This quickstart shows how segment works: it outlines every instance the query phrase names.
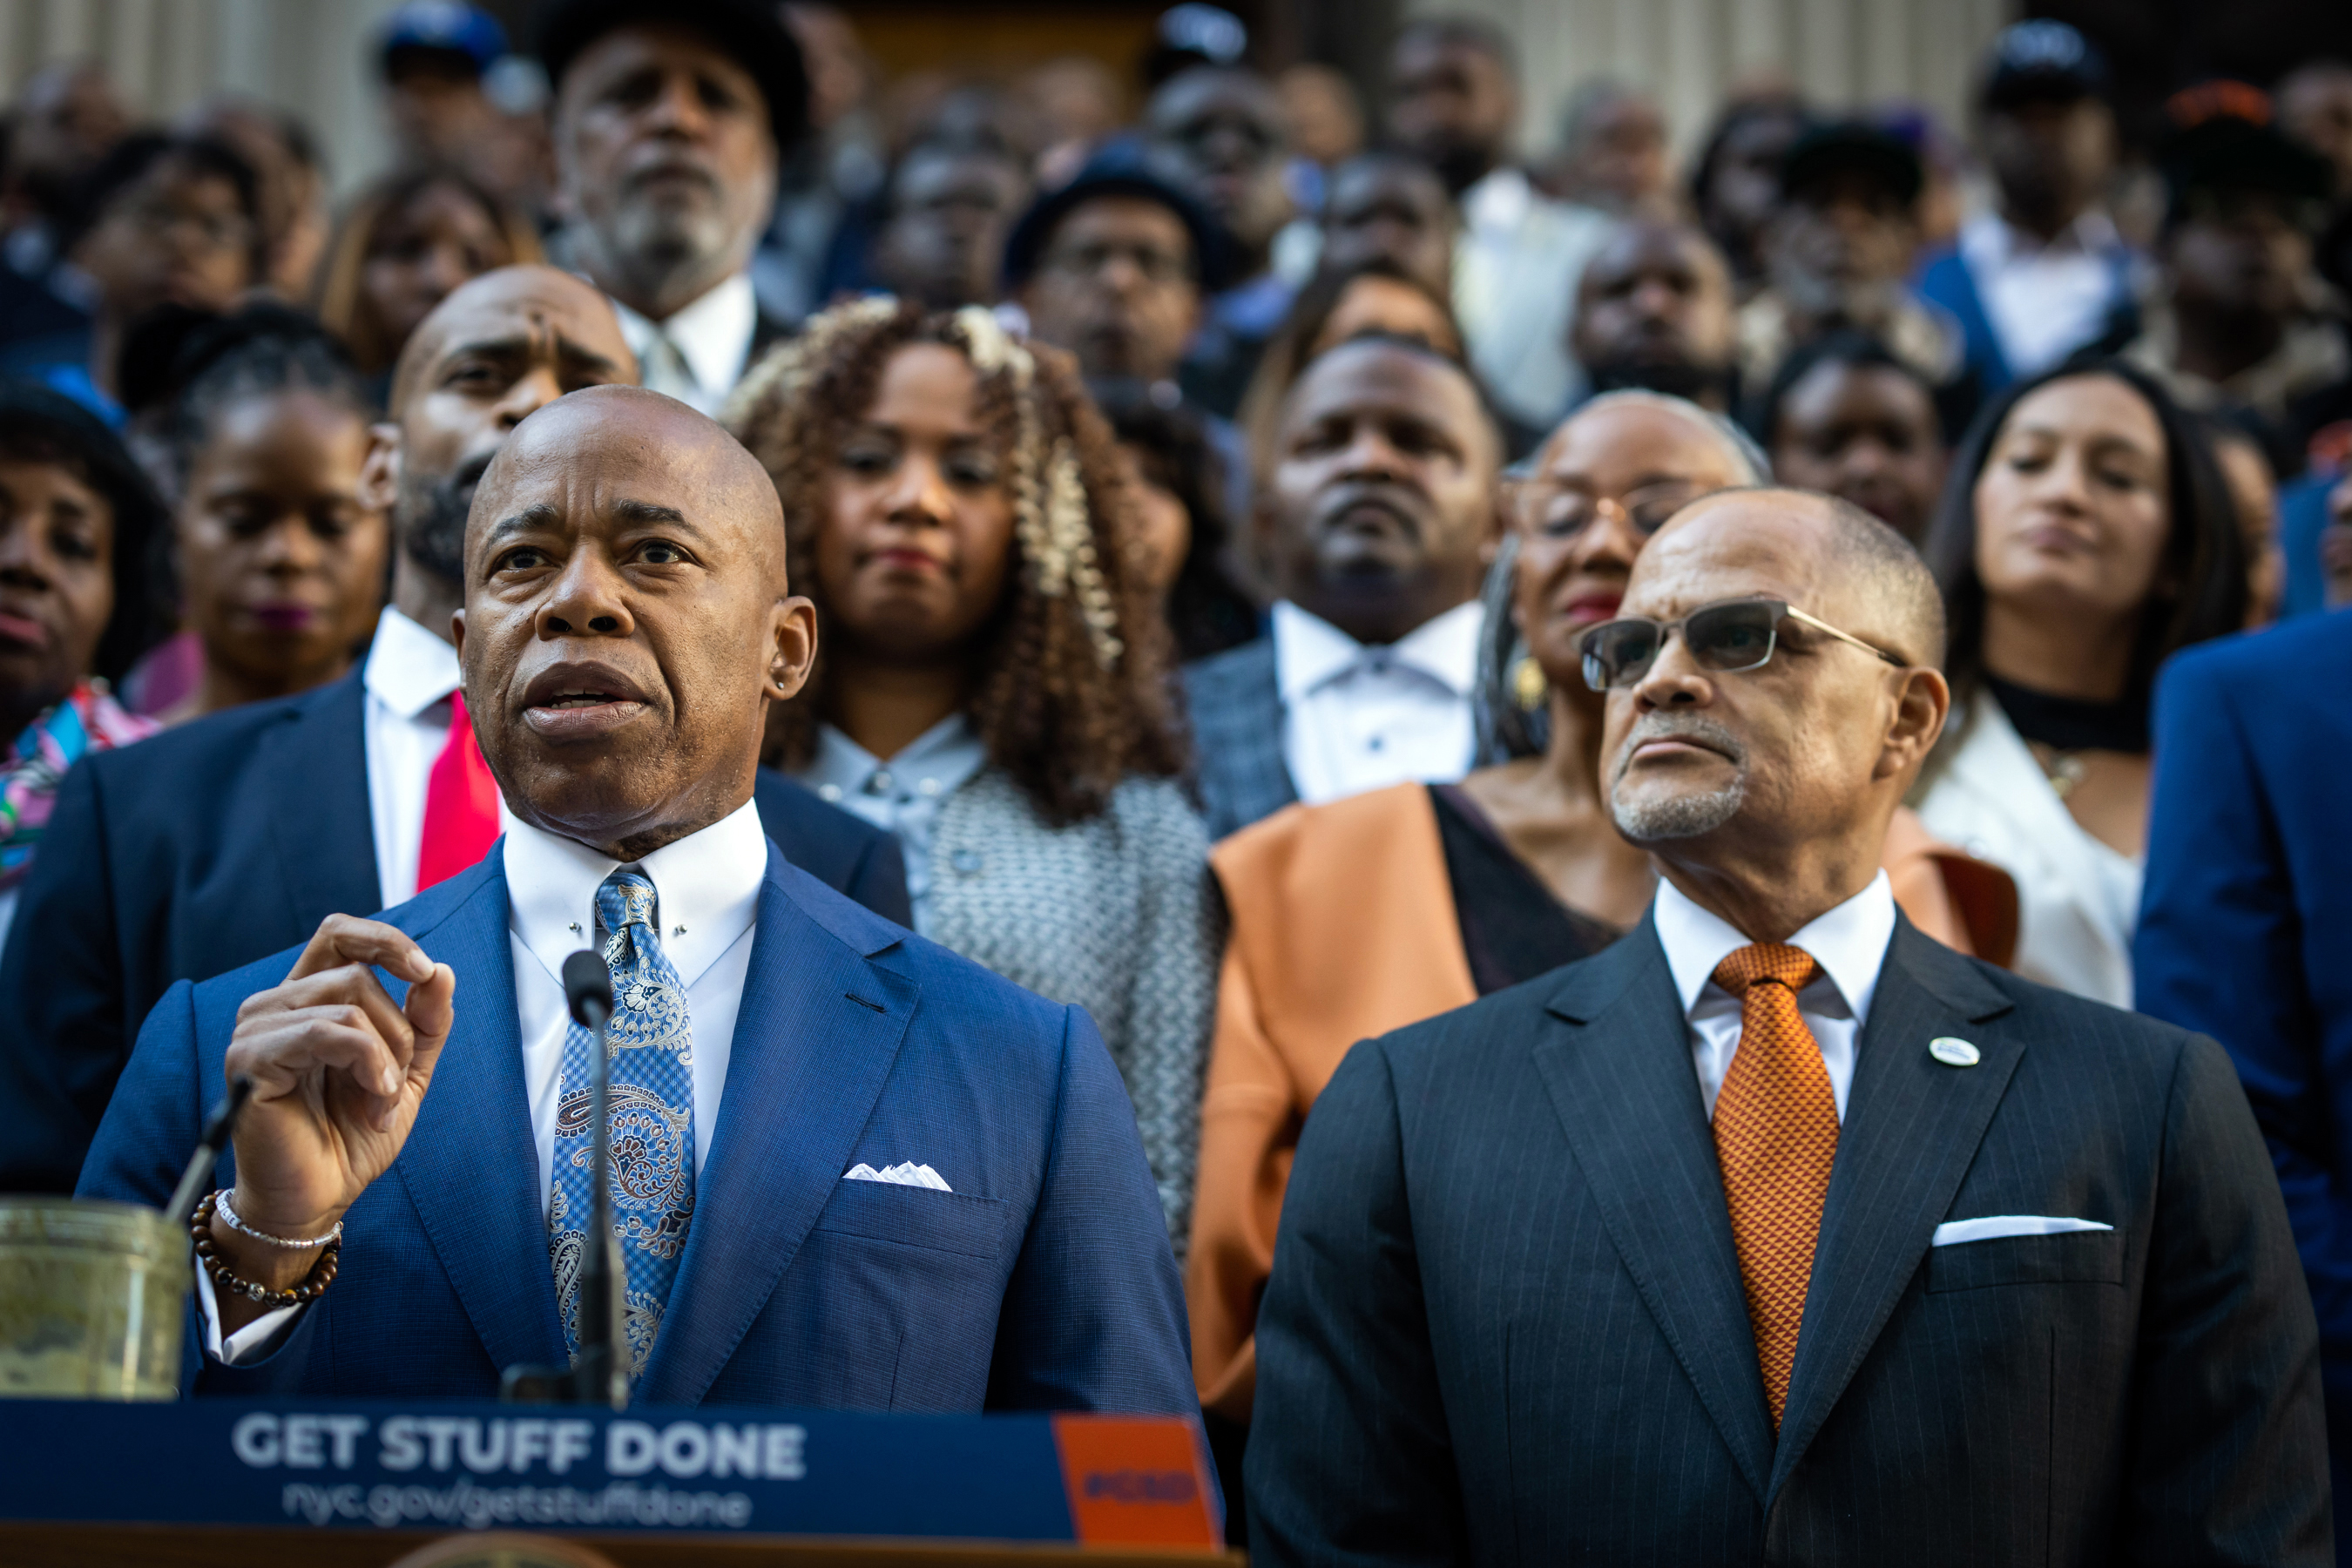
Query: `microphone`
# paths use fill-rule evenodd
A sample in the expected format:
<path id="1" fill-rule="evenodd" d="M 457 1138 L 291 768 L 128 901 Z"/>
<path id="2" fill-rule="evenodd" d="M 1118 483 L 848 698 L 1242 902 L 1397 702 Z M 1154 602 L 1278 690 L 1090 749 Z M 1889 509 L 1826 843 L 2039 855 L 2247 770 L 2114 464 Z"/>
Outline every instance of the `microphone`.
<path id="1" fill-rule="evenodd" d="M 609 970 L 601 953 L 585 948 L 568 956 L 561 972 L 570 1017 L 593 1035 L 590 1200 L 579 1279 L 578 1358 L 570 1368 L 517 1365 L 503 1369 L 500 1397 L 508 1402 L 600 1404 L 619 1411 L 628 1405 L 628 1373 L 622 1354 L 622 1326 L 625 1317 L 625 1272 L 612 1223 L 610 1187 L 610 1049 L 605 1032 L 614 1003 Z"/>
<path id="2" fill-rule="evenodd" d="M 177 1229 L 186 1230 L 205 1181 L 212 1175 L 221 1152 L 228 1146 L 236 1120 L 255 1087 L 250 1077 L 240 1073 L 231 1080 L 228 1092 L 204 1126 L 199 1142 L 163 1212 Z"/>
<path id="3" fill-rule="evenodd" d="M 613 997 L 609 971 L 599 952 L 584 948 L 570 955 L 562 964 L 562 980 L 571 1017 L 592 1033 L 603 1027 L 612 1016 Z"/>

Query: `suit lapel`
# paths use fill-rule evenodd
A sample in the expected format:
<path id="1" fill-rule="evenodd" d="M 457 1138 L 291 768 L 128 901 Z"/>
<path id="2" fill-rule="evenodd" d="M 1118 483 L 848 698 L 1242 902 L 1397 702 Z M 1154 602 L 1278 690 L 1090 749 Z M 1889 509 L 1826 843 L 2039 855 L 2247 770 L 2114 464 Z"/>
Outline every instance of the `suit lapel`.
<path id="1" fill-rule="evenodd" d="M 799 902 L 780 851 L 772 849 L 719 1112 L 696 1198 L 696 1212 L 665 1319 L 635 1396 L 645 1404 L 698 1404 L 759 1314 L 852 1162 L 856 1145 L 877 1104 L 920 994 L 917 984 L 867 959 L 899 940 L 898 931 L 878 921 L 844 925 L 816 921 Z"/>
<path id="2" fill-rule="evenodd" d="M 1828 1194 L 1771 1482 L 1775 1497 L 1852 1379 L 1925 1257 L 1935 1226 L 1944 1218 L 2023 1052 L 2011 1032 L 1972 1028 L 2011 1009 L 2011 1001 L 1965 960 L 1899 921 L 1861 1039 L 1855 1074 Z M 1965 1037 L 1979 1048 L 1980 1062 L 1964 1069 L 1941 1065 L 1927 1054 L 1929 1040 L 1947 1034 Z"/>
<path id="3" fill-rule="evenodd" d="M 299 934 L 290 941 L 307 941 L 317 921 L 329 912 L 371 913 L 384 907 L 375 858 L 366 768 L 363 690 L 358 670 L 302 706 L 289 721 L 273 726 L 259 738 L 259 764 L 247 775 L 265 782 L 273 797 L 264 804 Z"/>
<path id="4" fill-rule="evenodd" d="M 459 902 L 436 924 L 415 934 L 431 957 L 450 963 L 460 977 L 454 1026 L 413 1131 L 394 1164 L 421 1223 L 494 1364 L 562 1364 L 566 1359 L 539 1190 L 538 1157 L 523 1074 L 502 856 L 495 853 L 457 878 Z"/>
<path id="5" fill-rule="evenodd" d="M 1534 1054 L 1573 1152 L 1620 1258 L 1759 1500 L 1771 1468 L 1772 1437 L 1717 1166 L 1677 995 L 1655 931 L 1646 919 L 1638 929 L 1593 960 L 1573 966 L 1549 1006 L 1556 1021 Z"/>
<path id="6" fill-rule="evenodd" d="M 1270 634 L 1263 641 L 1263 656 L 1248 662 L 1236 683 L 1233 710 L 1236 724 L 1234 737 L 1237 749 L 1247 752 L 1243 770 L 1254 821 L 1295 803 L 1298 798 L 1283 751 L 1284 720 L 1274 641 Z"/>

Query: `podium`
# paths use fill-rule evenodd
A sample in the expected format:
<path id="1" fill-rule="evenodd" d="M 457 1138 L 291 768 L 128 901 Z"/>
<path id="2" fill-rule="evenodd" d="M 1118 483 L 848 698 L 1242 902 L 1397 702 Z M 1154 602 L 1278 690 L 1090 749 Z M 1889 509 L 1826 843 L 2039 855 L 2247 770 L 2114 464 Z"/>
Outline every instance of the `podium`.
<path id="1" fill-rule="evenodd" d="M 377 1568 L 439 1538 L 493 1531 L 557 1536 L 592 1546 L 623 1568 L 836 1563 L 882 1568 L 1085 1562 L 1089 1568 L 1239 1561 L 1222 1548 L 1223 1516 L 1195 1423 L 1181 1418 L 1080 1415 L 937 1416 L 725 1408 L 606 1410 L 483 1403 L 203 1399 L 160 1405 L 1 1401 L 15 1477 L 0 1493 L 0 1560 L 19 1567 L 174 1563 L 240 1568 L 279 1560 L 333 1568 Z"/>

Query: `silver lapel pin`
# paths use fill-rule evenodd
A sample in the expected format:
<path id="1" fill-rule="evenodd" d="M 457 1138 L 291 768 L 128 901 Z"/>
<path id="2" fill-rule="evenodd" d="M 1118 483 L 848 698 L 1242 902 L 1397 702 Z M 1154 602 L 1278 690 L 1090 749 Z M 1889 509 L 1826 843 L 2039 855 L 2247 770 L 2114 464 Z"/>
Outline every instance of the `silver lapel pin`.
<path id="1" fill-rule="evenodd" d="M 1964 1068 L 1977 1066 L 1982 1058 L 1979 1047 L 1966 1040 L 1951 1037 L 1939 1037 L 1929 1041 L 1928 1051 L 1933 1058 L 1948 1067 Z"/>

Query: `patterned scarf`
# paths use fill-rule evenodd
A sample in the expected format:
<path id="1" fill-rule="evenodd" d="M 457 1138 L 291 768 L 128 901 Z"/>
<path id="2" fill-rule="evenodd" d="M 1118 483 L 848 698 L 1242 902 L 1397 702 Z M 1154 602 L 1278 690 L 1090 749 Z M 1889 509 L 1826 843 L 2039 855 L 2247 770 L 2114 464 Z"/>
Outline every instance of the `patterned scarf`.
<path id="1" fill-rule="evenodd" d="M 95 683 L 84 682 L 33 721 L 7 750 L 0 752 L 0 891 L 16 887 L 26 875 L 52 810 L 58 788 L 68 769 L 87 752 L 114 749 L 148 737 L 162 728 L 156 721 L 130 714 Z"/>

